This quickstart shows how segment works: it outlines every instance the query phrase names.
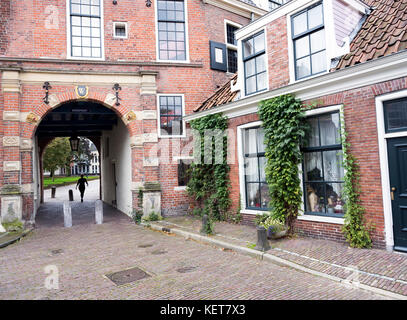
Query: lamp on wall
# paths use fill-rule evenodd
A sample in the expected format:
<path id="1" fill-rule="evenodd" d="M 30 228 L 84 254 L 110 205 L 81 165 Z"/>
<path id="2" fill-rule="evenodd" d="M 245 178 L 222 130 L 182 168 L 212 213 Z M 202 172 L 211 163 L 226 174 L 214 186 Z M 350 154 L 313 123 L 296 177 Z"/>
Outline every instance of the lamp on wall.
<path id="1" fill-rule="evenodd" d="M 113 0 L 113 5 L 116 5 L 117 4 L 117 0 Z"/>
<path id="2" fill-rule="evenodd" d="M 75 135 L 73 135 L 69 140 L 72 152 L 73 151 L 78 151 L 79 145 L 79 138 Z"/>

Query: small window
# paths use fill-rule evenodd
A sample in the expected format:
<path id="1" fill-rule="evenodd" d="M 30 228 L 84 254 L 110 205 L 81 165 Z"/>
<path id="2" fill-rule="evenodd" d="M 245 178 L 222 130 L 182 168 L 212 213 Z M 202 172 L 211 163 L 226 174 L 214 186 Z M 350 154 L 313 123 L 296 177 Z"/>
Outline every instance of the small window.
<path id="1" fill-rule="evenodd" d="M 272 11 L 278 8 L 282 5 L 286 3 L 291 0 L 271 0 L 267 1 L 269 2 L 269 10 Z"/>
<path id="2" fill-rule="evenodd" d="M 245 89 L 246 95 L 248 95 L 262 91 L 267 90 L 267 74 L 266 65 L 265 42 L 264 32 L 261 32 L 246 39 L 242 42 L 243 46 L 243 57 L 244 67 Z"/>
<path id="3" fill-rule="evenodd" d="M 322 3 L 319 3 L 293 16 L 291 20 L 293 45 L 294 47 L 295 73 L 296 80 L 298 80 L 314 75 L 325 72 L 327 68 L 325 35 L 323 11 Z"/>
<path id="4" fill-rule="evenodd" d="M 246 200 L 246 208 L 258 210 L 269 210 L 269 201 L 270 203 L 269 188 L 266 181 L 265 172 L 266 160 L 265 156 L 264 135 L 264 130 L 260 127 L 243 130 L 243 148 L 245 180 Z"/>
<path id="5" fill-rule="evenodd" d="M 121 22 L 114 22 L 114 38 L 127 38 L 127 23 Z"/>
<path id="6" fill-rule="evenodd" d="M 335 112 L 311 117 L 307 119 L 311 129 L 302 148 L 303 156 L 303 171 L 305 214 L 319 215 L 337 217 L 343 217 L 344 211 L 344 174 L 342 148 L 340 135 L 341 133 L 339 112 Z"/>
<path id="7" fill-rule="evenodd" d="M 227 58 L 227 72 L 234 73 L 238 72 L 237 71 L 237 41 L 235 36 L 235 32 L 240 28 L 236 26 L 228 23 L 226 23 L 226 36 Z"/>
<path id="8" fill-rule="evenodd" d="M 188 159 L 180 159 L 178 165 L 178 186 L 187 186 L 188 183 L 190 179 L 190 171 L 189 171 L 191 163 L 192 160 Z"/>
<path id="9" fill-rule="evenodd" d="M 161 136 L 179 136 L 183 134 L 183 101 L 182 96 L 172 96 L 159 96 L 159 108 L 160 130 Z"/>
<path id="10" fill-rule="evenodd" d="M 400 99 L 384 102 L 384 111 L 385 125 L 386 133 L 396 132 L 401 131 L 407 131 L 407 98 Z"/>
<path id="11" fill-rule="evenodd" d="M 237 44 L 237 42 L 235 36 L 235 30 L 236 32 L 239 28 L 230 24 L 226 24 L 227 40 L 227 42 L 228 44 L 236 46 Z"/>

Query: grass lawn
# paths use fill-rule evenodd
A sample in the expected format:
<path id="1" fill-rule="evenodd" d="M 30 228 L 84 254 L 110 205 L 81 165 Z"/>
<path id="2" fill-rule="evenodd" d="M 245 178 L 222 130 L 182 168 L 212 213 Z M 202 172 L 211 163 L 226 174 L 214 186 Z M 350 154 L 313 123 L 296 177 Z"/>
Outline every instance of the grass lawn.
<path id="1" fill-rule="evenodd" d="M 53 179 L 49 177 L 45 177 L 44 180 L 44 188 L 48 187 L 49 186 L 55 185 L 55 186 L 68 184 L 71 183 L 76 183 L 80 176 L 56 176 L 58 177 L 54 177 L 54 181 L 51 180 Z M 86 175 L 84 176 L 89 182 L 89 180 L 93 180 L 101 178 L 97 175 L 93 176 L 89 175 L 87 178 Z"/>

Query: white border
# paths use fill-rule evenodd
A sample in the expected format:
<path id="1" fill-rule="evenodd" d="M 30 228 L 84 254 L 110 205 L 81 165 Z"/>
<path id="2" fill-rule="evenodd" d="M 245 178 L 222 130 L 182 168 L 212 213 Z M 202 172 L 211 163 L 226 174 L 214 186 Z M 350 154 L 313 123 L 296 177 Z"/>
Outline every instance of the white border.
<path id="1" fill-rule="evenodd" d="M 228 49 L 231 49 L 236 51 L 237 53 L 238 51 L 238 45 L 233 45 L 227 42 L 227 26 L 228 24 L 232 26 L 237 27 L 239 30 L 242 26 L 243 25 L 234 22 L 227 19 L 224 19 L 224 30 L 225 38 L 226 50 Z M 226 53 L 226 60 L 227 66 L 229 65 L 228 60 L 228 55 L 227 50 Z M 227 69 L 227 73 L 231 74 L 233 73 L 230 73 Z M 235 38 L 237 42 L 236 34 L 235 37 Z"/>
<path id="2" fill-rule="evenodd" d="M 189 36 L 188 13 L 188 9 L 187 0 L 183 0 L 184 4 L 184 8 L 185 20 L 184 24 L 185 30 L 185 40 L 186 60 L 163 60 L 159 59 L 159 43 L 158 22 L 158 0 L 154 0 L 155 12 L 155 29 L 156 37 L 155 35 L 156 53 L 156 61 L 158 62 L 175 63 L 190 63 L 189 48 Z"/>
<path id="3" fill-rule="evenodd" d="M 72 60 L 82 60 L 103 61 L 105 60 L 104 35 L 104 1 L 100 0 L 100 11 L 101 17 L 100 15 L 101 49 L 102 58 L 80 57 L 72 57 L 71 54 L 71 34 L 70 3 L 71 0 L 66 0 L 66 26 L 67 46 L 66 51 L 67 55 L 67 59 Z"/>
<path id="4" fill-rule="evenodd" d="M 127 22 L 115 21 L 113 23 L 113 38 L 116 39 L 127 39 L 128 37 L 128 24 Z M 125 36 L 116 36 L 115 30 L 116 32 L 116 27 L 117 25 L 126 27 L 125 28 Z"/>
<path id="5" fill-rule="evenodd" d="M 185 115 L 185 99 L 184 94 L 174 93 L 162 93 L 156 95 L 157 111 L 157 130 L 158 138 L 185 138 L 186 136 L 186 123 L 184 119 Z M 160 97 L 163 96 L 180 96 L 182 101 L 182 124 L 183 134 L 181 135 L 161 135 L 160 120 Z"/>
<path id="6" fill-rule="evenodd" d="M 301 205 L 301 210 L 298 214 L 297 220 L 319 222 L 337 224 L 344 225 L 344 218 L 330 217 L 316 215 L 308 214 L 304 214 L 304 200 Z M 340 114 L 340 118 L 342 118 L 342 114 L 341 105 L 334 105 L 332 106 L 317 108 L 310 110 L 306 111 L 305 115 L 308 117 L 310 116 L 333 112 L 338 110 Z M 301 163 L 299 165 L 299 174 L 303 198 L 304 199 L 303 178 L 302 170 L 303 170 Z"/>
<path id="7" fill-rule="evenodd" d="M 383 104 L 386 101 L 407 97 L 407 90 L 402 90 L 400 91 L 394 92 L 378 96 L 375 99 L 376 109 L 377 127 L 378 135 L 379 153 L 381 177 L 381 181 L 383 205 L 385 228 L 385 238 L 387 250 L 393 250 L 394 245 L 393 222 L 393 215 L 390 191 L 390 182 L 388 158 L 387 147 L 387 139 L 398 137 L 407 137 L 407 131 L 387 134 L 385 132 L 385 126 Z"/>

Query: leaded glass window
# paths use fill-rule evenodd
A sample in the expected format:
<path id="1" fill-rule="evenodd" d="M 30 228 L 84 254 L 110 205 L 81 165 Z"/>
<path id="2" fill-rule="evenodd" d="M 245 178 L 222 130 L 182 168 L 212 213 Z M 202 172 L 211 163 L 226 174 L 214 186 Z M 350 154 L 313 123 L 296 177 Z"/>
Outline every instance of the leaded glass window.
<path id="1" fill-rule="evenodd" d="M 160 127 L 162 136 L 181 135 L 183 134 L 183 119 L 182 96 L 159 96 L 160 116 Z"/>

